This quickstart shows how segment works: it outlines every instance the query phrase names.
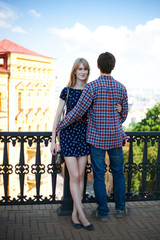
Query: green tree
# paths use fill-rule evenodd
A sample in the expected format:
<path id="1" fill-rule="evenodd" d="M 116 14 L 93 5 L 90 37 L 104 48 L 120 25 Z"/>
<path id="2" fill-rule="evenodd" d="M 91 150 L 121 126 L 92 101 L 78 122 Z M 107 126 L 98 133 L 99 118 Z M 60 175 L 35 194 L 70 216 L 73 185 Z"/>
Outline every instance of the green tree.
<path id="1" fill-rule="evenodd" d="M 146 116 L 141 122 L 138 122 L 132 131 L 160 131 L 160 103 L 155 105 L 152 109 L 148 109 Z M 134 161 L 137 165 L 138 166 L 142 161 L 143 157 L 143 153 L 144 143 L 140 142 L 142 143 L 138 147 L 136 143 L 133 143 L 133 157 Z M 151 143 L 152 142 L 148 142 L 147 152 L 148 152 L 147 158 L 149 163 L 154 164 L 157 160 L 157 153 L 158 145 L 157 141 L 153 147 Z M 141 187 L 142 175 L 140 172 L 136 172 L 133 176 L 132 183 L 132 191 L 137 192 L 141 190 Z M 156 190 L 155 173 L 152 169 L 150 173 L 147 174 L 147 180 L 146 184 L 148 192 Z M 127 150 L 125 151 L 124 149 L 124 159 L 125 163 L 128 162 L 128 152 Z"/>
<path id="2" fill-rule="evenodd" d="M 135 127 L 134 126 L 133 131 L 160 131 L 160 103 L 156 104 L 152 109 L 148 109 L 146 116 L 147 117 L 142 120 L 142 121 L 137 123 Z"/>

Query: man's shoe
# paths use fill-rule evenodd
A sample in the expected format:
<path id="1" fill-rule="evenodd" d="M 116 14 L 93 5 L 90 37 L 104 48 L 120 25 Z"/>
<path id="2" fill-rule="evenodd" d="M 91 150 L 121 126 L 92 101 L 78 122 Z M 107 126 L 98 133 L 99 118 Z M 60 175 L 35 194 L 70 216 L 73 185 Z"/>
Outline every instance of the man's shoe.
<path id="1" fill-rule="evenodd" d="M 122 218 L 130 214 L 131 212 L 130 208 L 127 207 L 123 210 L 117 210 L 116 217 L 118 218 Z"/>
<path id="2" fill-rule="evenodd" d="M 97 210 L 94 210 L 92 214 L 94 218 L 95 218 L 103 222 L 107 222 L 109 218 L 108 219 L 108 215 L 106 216 L 100 215 Z"/>

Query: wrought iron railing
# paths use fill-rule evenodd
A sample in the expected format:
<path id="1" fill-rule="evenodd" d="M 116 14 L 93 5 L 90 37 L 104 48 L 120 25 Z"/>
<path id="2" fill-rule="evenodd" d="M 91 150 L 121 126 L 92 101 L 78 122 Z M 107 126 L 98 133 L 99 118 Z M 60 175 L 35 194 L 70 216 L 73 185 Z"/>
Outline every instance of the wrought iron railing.
<path id="1" fill-rule="evenodd" d="M 49 153 L 49 145 L 51 141 L 51 132 L 0 132 L 0 150 L 1 154 L 0 165 L 1 186 L 3 189 L 4 194 L 0 195 L 0 205 L 41 204 L 61 204 L 59 210 L 59 214 L 69 214 L 72 209 L 72 200 L 69 189 L 69 177 L 66 165 L 64 168 L 64 175 L 63 194 L 62 199 L 56 199 L 57 176 L 61 171 L 61 166 L 55 165 L 55 159 L 53 155 L 51 158 L 51 162 L 45 165 L 41 157 L 41 150 L 47 148 Z M 128 139 L 124 144 L 124 152 L 125 160 L 124 169 L 126 180 L 126 201 L 152 200 L 156 200 L 160 199 L 160 132 L 126 132 Z M 88 162 L 86 168 L 84 185 L 83 202 L 95 202 L 95 198 L 86 192 L 87 187 L 88 175 L 92 170 L 90 162 Z M 48 196 L 44 196 L 39 193 L 42 185 L 41 183 L 44 173 L 51 176 L 49 184 L 51 187 L 52 193 Z M 18 177 L 17 181 L 18 183 L 17 188 L 19 188 L 19 194 L 16 196 L 10 196 L 10 178 L 13 173 Z M 25 183 L 26 179 L 32 182 L 34 181 L 36 194 L 31 197 L 25 196 Z M 28 158 L 26 161 L 26 148 L 35 153 L 34 163 L 30 164 L 28 162 Z M 108 201 L 114 201 L 114 189 L 108 198 Z M 16 158 L 10 150 L 11 146 L 17 149 Z M 142 148 L 139 159 L 135 161 L 135 155 L 137 158 L 137 151 Z M 151 160 L 148 156 L 148 151 L 153 151 L 154 155 Z M 110 171 L 109 167 L 106 166 L 106 173 Z M 147 186 L 151 183 L 152 188 Z M 137 182 L 135 185 L 135 178 Z"/>

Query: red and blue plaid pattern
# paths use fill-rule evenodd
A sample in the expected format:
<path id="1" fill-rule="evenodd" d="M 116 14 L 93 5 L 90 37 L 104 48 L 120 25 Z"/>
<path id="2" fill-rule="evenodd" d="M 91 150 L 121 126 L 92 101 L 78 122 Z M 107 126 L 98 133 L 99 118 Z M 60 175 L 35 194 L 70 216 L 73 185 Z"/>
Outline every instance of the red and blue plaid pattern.
<path id="1" fill-rule="evenodd" d="M 94 146 L 105 150 L 122 146 L 123 140 L 128 139 L 122 128 L 122 123 L 126 120 L 128 112 L 128 98 L 126 89 L 120 82 L 116 81 L 113 77 L 109 76 L 100 76 L 98 79 L 87 84 L 86 85 L 79 100 L 77 104 L 57 126 L 57 132 L 61 129 L 66 127 L 75 121 L 81 119 L 82 115 L 88 110 L 88 117 L 87 138 L 87 142 Z M 122 109 L 121 113 L 117 113 L 116 106 L 118 103 L 122 105 Z"/>

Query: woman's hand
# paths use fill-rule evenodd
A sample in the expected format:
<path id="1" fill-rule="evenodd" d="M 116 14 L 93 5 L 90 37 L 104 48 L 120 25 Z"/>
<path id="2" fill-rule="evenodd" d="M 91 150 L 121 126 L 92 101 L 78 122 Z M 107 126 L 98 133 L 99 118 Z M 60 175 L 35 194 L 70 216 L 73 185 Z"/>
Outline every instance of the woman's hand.
<path id="1" fill-rule="evenodd" d="M 116 110 L 120 113 L 122 110 L 122 105 L 118 104 L 116 106 Z"/>
<path id="2" fill-rule="evenodd" d="M 56 155 L 57 153 L 57 145 L 52 139 L 50 150 L 52 155 Z"/>

